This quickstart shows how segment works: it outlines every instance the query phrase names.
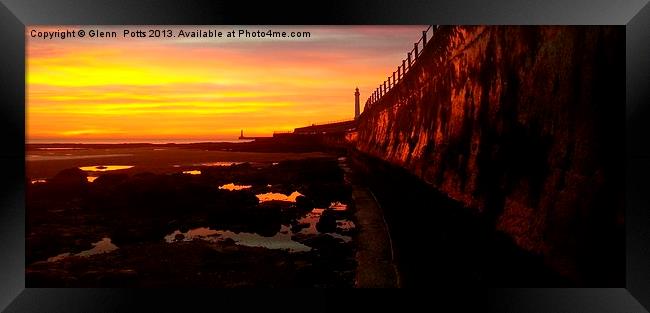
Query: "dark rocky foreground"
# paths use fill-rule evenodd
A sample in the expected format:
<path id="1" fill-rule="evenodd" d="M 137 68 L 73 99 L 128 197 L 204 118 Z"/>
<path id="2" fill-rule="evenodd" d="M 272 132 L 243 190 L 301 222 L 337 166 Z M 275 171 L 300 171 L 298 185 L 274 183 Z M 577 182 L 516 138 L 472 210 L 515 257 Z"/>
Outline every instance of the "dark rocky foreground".
<path id="1" fill-rule="evenodd" d="M 133 168 L 103 174 L 90 183 L 85 172 L 73 167 L 46 178 L 46 183 L 27 184 L 27 287 L 192 287 L 331 287 L 372 286 L 428 287 L 434 285 L 508 287 L 565 287 L 618 284 L 623 267 L 618 265 L 620 253 L 603 253 L 589 261 L 592 281 L 577 282 L 565 273 L 559 272 L 540 254 L 523 249 L 505 232 L 499 229 L 491 212 L 468 207 L 401 167 L 351 149 L 343 166 L 351 175 L 344 175 L 336 156 L 316 157 L 312 154 L 296 155 L 274 153 L 264 162 L 264 155 L 221 152 L 219 162 L 235 157 L 249 157 L 250 163 L 229 166 L 196 166 L 216 156 L 204 149 L 198 154 L 189 149 L 170 149 L 152 154 L 133 148 L 125 159 L 101 159 L 108 164 L 134 164 Z M 294 251 L 246 245 L 214 231 L 223 230 L 271 241 L 284 236 L 304 250 Z M 287 195 L 297 192 L 304 195 L 289 201 L 260 202 L 256 195 L 271 192 Z M 317 208 L 327 208 L 337 201 L 349 204 L 347 210 L 324 209 L 312 224 L 304 220 Z M 33 161 L 59 165 L 80 162 L 72 166 L 87 166 L 98 161 L 77 160 Z M 387 240 L 368 231 L 374 224 L 391 230 Z M 368 208 L 378 203 L 381 212 L 374 223 L 368 217 Z M 243 190 L 225 190 L 217 187 L 232 183 L 251 187 Z M 112 250 L 89 255 L 101 242 Z M 341 220 L 354 221 L 358 228 L 347 229 L 340 224 Z M 201 171 L 198 175 L 182 174 L 188 171 Z M 288 156 L 302 159 L 277 161 Z M 393 245 L 391 250 L 382 245 L 387 242 Z M 191 232 L 205 232 L 199 238 Z M 620 238 L 612 237 L 609 242 L 617 242 Z M 366 200 L 374 204 L 363 207 Z"/>
<path id="2" fill-rule="evenodd" d="M 353 204 L 344 211 L 335 211 L 328 208 L 332 202 L 350 203 L 351 192 L 334 157 L 284 161 L 274 164 L 252 165 L 248 163 L 230 166 L 202 167 L 200 175 L 140 173 L 131 175 L 107 173 L 100 176 L 91 183 L 87 181 L 86 172 L 73 168 L 64 170 L 44 183 L 27 184 L 27 255 L 26 286 L 31 287 L 161 287 L 170 286 L 231 287 L 349 287 L 354 285 L 354 240 L 345 241 L 334 235 L 354 236 L 355 229 L 343 229 L 336 223 L 342 219 L 353 219 Z M 244 246 L 228 238 L 224 240 L 187 240 L 179 233 L 171 243 L 164 238 L 177 231 L 184 233 L 200 227 L 252 234 L 266 238 L 285 231 L 282 225 L 288 225 L 293 230 L 291 239 L 312 249 L 308 251 L 291 252 L 286 250 Z M 315 208 L 325 208 L 316 226 L 318 233 L 309 235 L 297 232 L 305 226 L 297 220 Z M 302 193 L 294 201 L 259 201 L 255 194 L 275 192 L 287 195 L 295 191 Z M 107 252 L 89 255 L 82 255 L 105 238 L 110 238 L 110 244 L 118 248 Z M 250 189 L 226 190 L 217 187 L 229 183 L 250 185 Z M 67 252 L 72 255 L 48 260 Z"/>

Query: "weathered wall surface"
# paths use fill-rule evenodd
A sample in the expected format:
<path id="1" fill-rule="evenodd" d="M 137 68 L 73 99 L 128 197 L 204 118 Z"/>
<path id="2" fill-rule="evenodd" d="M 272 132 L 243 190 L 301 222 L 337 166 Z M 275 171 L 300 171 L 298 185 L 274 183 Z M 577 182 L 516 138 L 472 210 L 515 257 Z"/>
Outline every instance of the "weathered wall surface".
<path id="1" fill-rule="evenodd" d="M 521 248 L 544 255 L 551 266 L 578 281 L 587 283 L 596 269 L 592 259 L 614 252 L 623 224 L 623 145 L 625 86 L 624 27 L 445 27 L 438 30 L 405 78 L 376 103 L 366 108 L 361 116 L 357 134 L 351 138 L 359 150 L 405 168 L 451 197 L 494 218 L 495 227 L 510 235 Z"/>

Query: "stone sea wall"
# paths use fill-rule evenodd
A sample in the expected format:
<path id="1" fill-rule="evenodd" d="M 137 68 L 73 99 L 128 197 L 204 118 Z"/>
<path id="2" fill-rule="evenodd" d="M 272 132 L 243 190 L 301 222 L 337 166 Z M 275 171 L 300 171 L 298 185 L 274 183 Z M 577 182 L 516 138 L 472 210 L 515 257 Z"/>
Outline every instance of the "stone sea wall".
<path id="1" fill-rule="evenodd" d="M 403 79 L 377 102 L 366 106 L 360 118 L 357 132 L 348 137 L 358 150 L 404 168 L 454 199 L 492 218 L 496 228 L 510 235 L 517 245 L 528 251 L 543 255 L 550 266 L 576 281 L 587 283 L 597 269 L 592 261 L 604 254 L 616 253 L 623 225 L 623 181 L 625 77 L 625 35 L 623 27 L 591 26 L 497 26 L 439 27 Z"/>

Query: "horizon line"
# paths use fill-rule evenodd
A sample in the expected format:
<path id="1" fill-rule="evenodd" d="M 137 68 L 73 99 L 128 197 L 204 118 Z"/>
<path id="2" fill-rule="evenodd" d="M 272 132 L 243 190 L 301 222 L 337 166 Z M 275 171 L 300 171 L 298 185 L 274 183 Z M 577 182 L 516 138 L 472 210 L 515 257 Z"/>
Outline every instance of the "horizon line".
<path id="1" fill-rule="evenodd" d="M 96 141 L 25 141 L 26 145 L 53 144 L 180 144 L 203 143 L 212 143 L 245 142 L 249 142 L 253 140 L 247 139 L 241 139 L 235 138 L 233 139 L 199 140 L 153 140 L 131 141 L 113 141 L 109 140 L 105 141 L 100 140 Z"/>

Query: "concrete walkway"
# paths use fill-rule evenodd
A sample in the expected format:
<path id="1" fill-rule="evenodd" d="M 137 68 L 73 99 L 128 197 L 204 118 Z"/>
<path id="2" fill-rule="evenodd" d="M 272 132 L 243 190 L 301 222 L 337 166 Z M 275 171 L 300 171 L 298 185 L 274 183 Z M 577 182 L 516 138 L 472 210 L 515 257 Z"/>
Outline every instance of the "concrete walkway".
<path id="1" fill-rule="evenodd" d="M 391 245 L 391 238 L 380 207 L 370 190 L 365 187 L 355 183 L 354 174 L 348 165 L 346 158 L 340 158 L 339 163 L 340 167 L 345 171 L 345 180 L 352 185 L 352 196 L 355 207 L 355 214 L 359 231 L 357 238 L 357 251 L 356 255 L 357 267 L 355 282 L 356 288 L 393 288 L 400 287 L 399 280 L 399 276 L 394 261 L 393 251 Z"/>

